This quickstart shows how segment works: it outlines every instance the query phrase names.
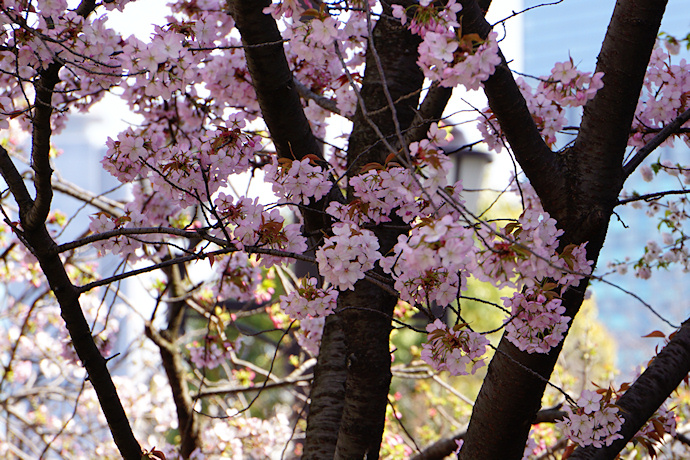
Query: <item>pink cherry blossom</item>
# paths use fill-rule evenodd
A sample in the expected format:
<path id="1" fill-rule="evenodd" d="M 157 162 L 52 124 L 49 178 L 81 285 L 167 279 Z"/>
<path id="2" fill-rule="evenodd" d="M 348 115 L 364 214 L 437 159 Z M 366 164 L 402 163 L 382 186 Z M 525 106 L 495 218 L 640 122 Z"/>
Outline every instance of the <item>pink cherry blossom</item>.
<path id="1" fill-rule="evenodd" d="M 355 225 L 350 223 L 342 223 L 333 225 L 334 236 L 325 239 L 323 246 L 316 252 L 316 260 L 319 266 L 319 271 L 326 281 L 341 290 L 350 290 L 354 288 L 354 283 L 365 277 L 365 272 L 373 268 L 375 263 L 381 256 L 378 252 L 379 245 L 376 237 L 371 231 L 359 228 Z"/>

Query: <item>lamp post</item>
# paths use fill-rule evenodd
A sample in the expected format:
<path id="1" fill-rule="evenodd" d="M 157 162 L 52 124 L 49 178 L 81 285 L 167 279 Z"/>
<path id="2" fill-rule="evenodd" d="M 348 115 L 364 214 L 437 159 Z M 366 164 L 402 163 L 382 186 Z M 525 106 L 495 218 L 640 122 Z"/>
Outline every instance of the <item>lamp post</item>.
<path id="1" fill-rule="evenodd" d="M 491 155 L 483 144 L 469 143 L 461 130 L 454 126 L 451 132 L 453 140 L 443 148 L 444 151 L 453 162 L 453 166 L 448 175 L 448 180 L 451 185 L 462 179 L 463 195 L 468 210 L 473 213 L 477 212 L 479 192 L 483 186 L 483 181 L 486 167 L 492 160 Z"/>

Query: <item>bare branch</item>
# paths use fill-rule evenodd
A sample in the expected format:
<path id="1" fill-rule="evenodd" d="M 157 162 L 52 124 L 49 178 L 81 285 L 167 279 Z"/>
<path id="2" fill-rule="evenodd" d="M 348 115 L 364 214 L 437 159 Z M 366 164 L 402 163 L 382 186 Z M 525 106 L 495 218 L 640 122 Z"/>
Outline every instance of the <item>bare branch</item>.
<path id="1" fill-rule="evenodd" d="M 269 389 L 280 388 L 287 386 L 298 385 L 310 382 L 313 378 L 313 374 L 307 374 L 294 377 L 290 377 L 261 385 L 241 386 L 234 385 L 213 387 L 203 390 L 198 393 L 198 397 L 224 396 L 253 391 L 261 391 Z"/>
<path id="2" fill-rule="evenodd" d="M 293 80 L 298 93 L 304 99 L 309 100 L 313 100 L 317 105 L 326 110 L 349 119 L 352 118 L 341 113 L 341 111 L 337 107 L 336 101 L 315 93 L 305 85 L 295 78 Z"/>
<path id="3" fill-rule="evenodd" d="M 234 248 L 230 249 L 223 249 L 206 253 L 195 254 L 191 255 L 178 257 L 140 269 L 132 270 L 128 272 L 116 275 L 81 286 L 75 287 L 79 293 L 83 293 L 98 287 L 107 285 L 111 283 L 156 270 L 174 265 L 176 265 L 191 261 L 201 260 L 218 255 L 227 254 L 227 253 L 237 251 Z"/>
<path id="4" fill-rule="evenodd" d="M 138 227 L 136 228 L 120 228 L 88 236 L 72 242 L 62 244 L 57 247 L 57 251 L 60 253 L 75 249 L 98 241 L 101 241 L 121 236 L 153 234 L 170 235 L 190 239 L 200 239 L 208 241 L 222 247 L 226 247 L 231 246 L 230 250 L 238 250 L 233 246 L 229 245 L 228 241 L 218 238 L 212 237 L 205 232 L 200 230 L 187 230 L 170 227 Z"/>
<path id="5" fill-rule="evenodd" d="M 27 230 L 35 228 L 44 224 L 50 209 L 52 198 L 52 189 L 51 176 L 53 171 L 50 162 L 50 140 L 52 132 L 50 122 L 53 109 L 52 104 L 53 89 L 59 81 L 58 73 L 62 65 L 54 61 L 47 69 L 40 72 L 40 77 L 35 85 L 36 92 L 34 109 L 32 117 L 33 125 L 31 163 L 35 176 L 36 199 L 34 204 L 30 209 L 26 209 L 27 215 L 25 219 Z"/>
<path id="6" fill-rule="evenodd" d="M 644 201 L 653 201 L 662 197 L 670 195 L 684 195 L 690 193 L 690 190 L 671 190 L 665 191 L 658 192 L 642 195 L 635 196 L 628 198 L 622 199 L 618 201 L 618 205 L 626 204 L 631 202 Z"/>
<path id="7" fill-rule="evenodd" d="M 52 177 L 52 185 L 53 189 L 77 199 L 100 210 L 114 217 L 118 217 L 122 215 L 124 211 L 124 206 L 121 202 L 114 200 L 102 195 L 97 195 L 82 188 L 73 183 L 69 182 L 57 177 Z"/>
<path id="8" fill-rule="evenodd" d="M 452 88 L 441 87 L 438 82 L 434 82 L 427 92 L 416 114 L 411 128 L 405 134 L 405 145 L 409 145 L 412 142 L 419 141 L 425 138 L 431 124 L 440 120 L 448 102 L 452 94 Z"/>

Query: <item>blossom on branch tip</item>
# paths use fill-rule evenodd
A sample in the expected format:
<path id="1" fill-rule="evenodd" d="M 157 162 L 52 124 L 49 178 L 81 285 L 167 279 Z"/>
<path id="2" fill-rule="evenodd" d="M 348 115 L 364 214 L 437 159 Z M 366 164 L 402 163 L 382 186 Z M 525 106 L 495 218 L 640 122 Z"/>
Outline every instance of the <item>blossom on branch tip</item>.
<path id="1" fill-rule="evenodd" d="M 437 319 L 427 326 L 427 343 L 423 344 L 421 355 L 421 359 L 438 371 L 448 371 L 452 376 L 473 374 L 480 368 L 486 365 L 484 355 L 489 342 L 484 336 L 468 329 L 466 324 L 459 324 L 450 329 L 441 320 Z"/>
<path id="2" fill-rule="evenodd" d="M 281 307 L 289 317 L 300 320 L 307 318 L 314 318 L 326 316 L 332 313 L 336 306 L 338 292 L 331 287 L 325 288 L 318 288 L 316 278 L 305 278 L 293 291 L 286 295 L 280 295 L 280 301 Z"/>
<path id="3" fill-rule="evenodd" d="M 609 446 L 617 439 L 623 439 L 619 432 L 624 421 L 619 408 L 612 403 L 610 393 L 603 394 L 599 391 L 584 390 L 577 402 L 577 407 L 565 406 L 566 415 L 555 425 L 569 439 L 582 447 L 590 445 L 596 447 Z"/>

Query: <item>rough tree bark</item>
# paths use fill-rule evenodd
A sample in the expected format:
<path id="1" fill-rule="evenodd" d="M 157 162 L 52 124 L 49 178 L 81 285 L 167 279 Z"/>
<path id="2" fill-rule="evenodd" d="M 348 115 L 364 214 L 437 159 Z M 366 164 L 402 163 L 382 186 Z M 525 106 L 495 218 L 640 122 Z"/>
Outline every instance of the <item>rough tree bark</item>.
<path id="1" fill-rule="evenodd" d="M 580 131 L 574 146 L 563 152 L 553 153 L 540 140 L 525 105 L 505 64 L 485 83 L 485 92 L 518 162 L 534 187 L 544 207 L 557 221 L 564 234 L 561 238 L 561 246 L 586 242 L 588 259 L 596 261 L 605 238 L 608 224 L 624 181 L 623 160 L 628 136 L 645 71 L 664 11 L 666 2 L 650 0 L 639 1 L 619 0 L 617 4 L 599 55 L 596 71 L 604 72 L 604 86 L 585 108 Z M 545 386 L 560 352 L 560 346 L 545 355 L 531 355 L 521 352 L 503 337 L 499 345 L 475 404 L 464 445 L 458 457 L 464 459 L 518 459 L 522 456 L 531 421 L 539 409 Z M 485 37 L 489 29 L 475 1 L 463 1 L 463 24 L 465 32 L 476 32 Z M 563 299 L 567 316 L 574 317 L 580 308 L 589 279 L 585 279 L 578 287 L 567 291 Z"/>
<path id="2" fill-rule="evenodd" d="M 249 71 L 261 110 L 278 155 L 283 158 L 300 159 L 310 154 L 323 160 L 322 152 L 305 116 L 282 45 L 282 37 L 273 18 L 263 13 L 263 9 L 271 2 L 239 0 L 231 2 L 231 14 L 242 37 Z M 304 458 L 333 458 L 344 400 L 346 369 L 346 354 L 341 320 L 335 315 L 327 317 L 322 338 L 320 356 L 315 369 L 311 392 L 311 402 L 308 418 Z M 315 235 L 311 239 L 312 244 L 318 244 L 318 237 L 328 229 L 328 222 L 323 211 L 325 199 L 308 208 L 301 208 L 305 235 Z M 342 199 L 338 188 L 334 187 L 327 199 Z"/>
<path id="3" fill-rule="evenodd" d="M 485 83 L 485 93 L 516 158 L 548 211 L 564 232 L 560 245 L 587 243 L 588 259 L 597 260 L 619 192 L 632 166 L 622 164 L 627 140 L 646 67 L 667 2 L 651 0 L 618 0 L 596 66 L 604 75 L 604 86 L 586 106 L 580 130 L 573 146 L 562 152 L 552 152 L 542 139 L 505 61 Z M 378 458 L 391 375 L 389 345 L 392 312 L 397 299 L 389 291 L 363 280 L 339 296 L 336 313 L 327 318 L 312 389 L 304 458 Z M 61 64 L 58 60 L 39 73 L 33 111 L 32 164 L 35 174 L 36 197 L 32 199 L 5 149 L 0 146 L 0 170 L 19 206 L 20 226 L 13 227 L 38 260 L 57 299 L 77 353 L 86 368 L 123 458 L 140 460 L 142 451 L 133 435 L 103 357 L 96 346 L 79 303 L 79 292 L 69 279 L 45 224 L 52 200 L 51 169 L 49 160 L 51 103 Z M 423 137 L 430 122 L 440 117 L 452 91 L 433 86 L 420 106 L 419 97 L 424 78 L 416 63 L 419 40 L 390 15 L 390 6 L 386 2 L 370 36 L 361 96 L 348 146 L 348 176 L 359 174 L 363 165 L 373 162 L 382 163 L 388 155 Z M 468 459 L 521 459 L 530 425 L 538 412 L 545 387 L 561 348 L 544 355 L 522 353 L 503 337 L 491 363 L 475 405 L 460 457 Z M 306 117 L 282 45 L 282 39 L 275 20 L 262 12 L 270 1 L 233 0 L 230 11 L 242 38 L 249 70 L 263 116 L 279 156 L 292 159 L 311 155 L 326 163 Z M 690 370 L 690 327 L 687 323 L 619 402 L 626 419 L 622 432 L 626 438 L 605 449 L 581 449 L 571 458 L 613 458 Z M 331 200 L 345 201 L 337 185 L 325 199 L 301 209 L 305 231 L 315 246 L 331 227 L 323 208 Z M 199 434 L 184 380 L 170 380 L 177 383 L 177 406 L 185 456 L 197 446 Z M 173 352 L 183 304 L 171 303 L 174 313 L 166 337 L 148 332 L 161 347 L 169 376 L 180 375 L 180 355 Z M 490 0 L 463 0 L 462 31 L 486 37 L 491 28 L 484 18 Z M 384 254 L 391 248 L 404 228 L 396 221 L 393 226 L 381 225 L 374 229 Z M 578 313 L 589 279 L 564 294 L 563 303 L 570 318 Z M 76 11 L 86 17 L 96 6 L 94 0 L 84 0 Z M 415 2 L 400 0 L 406 6 Z"/>
<path id="4" fill-rule="evenodd" d="M 359 281 L 353 291 L 341 293 L 336 314 L 327 318 L 312 390 L 304 458 L 378 458 L 390 380 L 389 334 L 396 297 L 365 281 Z M 379 136 L 383 135 L 387 143 L 399 148 L 401 135 L 413 122 L 423 78 L 416 64 L 418 40 L 396 21 L 389 14 L 378 22 L 374 28 L 367 56 L 366 70 L 361 92 L 366 107 L 359 107 L 354 119 L 354 126 L 349 145 L 348 158 L 349 175 L 357 174 L 362 166 L 371 162 L 382 163 L 391 152 Z M 233 17 L 242 36 L 250 72 L 263 115 L 280 156 L 297 157 L 312 153 L 320 157 L 302 110 L 280 42 L 281 38 L 274 20 L 261 12 L 268 2 L 235 1 L 232 6 Z M 437 103 L 428 102 L 419 124 L 426 124 L 426 114 L 439 116 L 449 95 L 447 90 L 432 92 Z M 394 246 L 399 230 L 388 230 L 384 227 L 376 230 L 383 252 Z M 322 210 L 317 202 L 312 220 L 308 210 L 304 215 L 307 235 L 328 227 L 315 216 Z M 297 144 L 288 140 L 289 135 L 302 142 L 302 149 L 294 148 Z M 393 111 L 389 106 L 389 96 L 395 102 Z M 378 71 L 379 65 L 384 72 L 383 78 Z M 297 128 L 291 125 L 297 119 Z"/>
<path id="5" fill-rule="evenodd" d="M 340 292 L 336 313 L 343 319 L 348 365 L 345 402 L 336 451 L 336 458 L 378 458 L 391 378 L 389 340 L 393 310 L 398 298 L 363 279 L 355 285 L 355 291 Z M 390 16 L 390 11 L 384 6 L 384 11 L 373 28 L 368 45 L 365 72 L 360 93 L 362 98 L 355 114 L 348 149 L 348 176 L 360 175 L 362 166 L 372 162 L 383 163 L 388 155 L 401 149 L 402 134 L 413 122 L 424 75 L 416 64 L 419 39 L 411 35 L 408 30 Z M 402 222 L 396 222 L 397 228 L 379 225 L 374 231 L 379 240 L 381 254 L 385 254 L 396 244 Z M 393 152 L 384 144 L 381 134 L 393 148 Z"/>

